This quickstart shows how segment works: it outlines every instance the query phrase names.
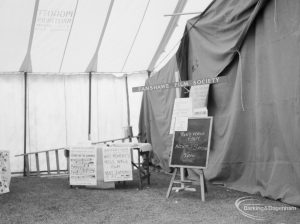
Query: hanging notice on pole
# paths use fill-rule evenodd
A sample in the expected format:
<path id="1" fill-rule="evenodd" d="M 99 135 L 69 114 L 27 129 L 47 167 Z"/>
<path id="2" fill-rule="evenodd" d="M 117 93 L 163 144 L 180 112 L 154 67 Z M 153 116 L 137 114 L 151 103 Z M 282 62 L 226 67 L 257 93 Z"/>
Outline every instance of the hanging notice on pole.
<path id="1" fill-rule="evenodd" d="M 129 147 L 103 147 L 103 162 L 104 178 L 104 182 L 117 181 L 124 181 L 133 180 L 132 169 L 132 162 L 131 164 L 132 159 L 131 148 Z"/>
<path id="2" fill-rule="evenodd" d="M 192 100 L 193 107 L 193 111 L 198 108 L 200 108 L 207 107 L 208 93 L 209 89 L 209 85 L 207 84 L 208 85 L 194 86 L 191 87 L 189 96 Z"/>
<path id="3" fill-rule="evenodd" d="M 173 134 L 176 127 L 176 119 L 180 117 L 191 117 L 192 115 L 192 99 L 190 98 L 176 98 L 174 102 L 174 104 L 172 116 L 171 121 L 170 134 Z"/>
<path id="4" fill-rule="evenodd" d="M 7 193 L 9 192 L 9 188 L 11 176 L 10 168 L 9 153 L 8 151 L 0 151 L 0 194 Z"/>
<path id="5" fill-rule="evenodd" d="M 70 150 L 70 185 L 82 185 L 80 186 L 96 185 L 97 183 L 97 178 L 96 171 L 97 169 L 96 164 L 97 166 L 96 148 L 91 146 L 87 147 L 72 147 Z"/>
<path id="6" fill-rule="evenodd" d="M 192 99 L 193 115 L 191 116 L 196 117 L 206 117 L 208 116 L 207 103 L 208 97 L 209 85 L 208 84 L 206 85 L 196 86 L 192 86 L 190 90 L 189 99 L 190 97 Z"/>

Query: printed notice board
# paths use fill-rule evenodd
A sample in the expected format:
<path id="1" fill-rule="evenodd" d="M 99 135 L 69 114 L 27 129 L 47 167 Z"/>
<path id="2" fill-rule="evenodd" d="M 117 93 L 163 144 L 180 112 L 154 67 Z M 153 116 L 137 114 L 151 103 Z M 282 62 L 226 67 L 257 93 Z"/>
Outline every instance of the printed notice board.
<path id="1" fill-rule="evenodd" d="M 111 146 L 113 147 L 103 147 L 103 162 L 104 178 L 104 182 L 117 181 L 124 181 L 133 180 L 132 167 L 132 162 L 131 164 L 132 159 L 131 148 L 129 147 L 115 147 Z"/>
<path id="2" fill-rule="evenodd" d="M 173 141 L 170 160 L 170 166 L 173 167 L 201 168 L 206 168 L 207 166 L 208 159 L 210 147 L 210 143 L 212 123 L 212 117 L 205 117 L 201 118 L 188 118 L 188 124 L 187 131 L 174 131 Z"/>
<path id="3" fill-rule="evenodd" d="M 174 102 L 173 112 L 172 114 L 170 130 L 170 134 L 172 134 L 174 133 L 176 120 L 178 117 L 191 117 L 192 115 L 192 99 L 190 98 L 176 98 Z"/>
<path id="4" fill-rule="evenodd" d="M 97 156 L 96 148 L 91 146 L 86 146 L 88 147 L 72 147 L 70 150 L 70 185 L 80 185 L 84 186 L 93 185 L 97 185 L 97 172 L 96 174 L 97 168 Z"/>

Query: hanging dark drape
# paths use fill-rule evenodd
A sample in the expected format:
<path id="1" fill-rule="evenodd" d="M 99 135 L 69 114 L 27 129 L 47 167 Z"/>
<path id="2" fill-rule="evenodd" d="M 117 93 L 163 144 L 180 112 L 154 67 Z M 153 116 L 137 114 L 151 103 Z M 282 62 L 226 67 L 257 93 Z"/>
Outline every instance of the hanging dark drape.
<path id="1" fill-rule="evenodd" d="M 300 44 L 300 1 L 296 0 L 265 1 L 253 0 L 244 1 L 234 0 L 214 1 L 206 12 L 188 22 L 186 29 L 188 33 L 183 39 L 177 54 L 178 64 L 182 80 L 219 76 L 227 76 L 227 82 L 210 86 L 208 105 L 209 115 L 214 117 L 211 150 L 208 169 L 205 176 L 212 181 L 223 182 L 227 187 L 251 193 L 256 193 L 294 205 L 300 206 Z"/>

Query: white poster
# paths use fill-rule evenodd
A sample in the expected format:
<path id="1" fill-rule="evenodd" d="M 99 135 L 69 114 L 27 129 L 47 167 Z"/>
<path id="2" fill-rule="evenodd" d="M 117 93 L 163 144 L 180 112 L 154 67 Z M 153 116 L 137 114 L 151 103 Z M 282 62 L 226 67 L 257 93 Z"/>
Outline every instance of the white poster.
<path id="1" fill-rule="evenodd" d="M 175 122 L 175 131 L 187 131 L 188 127 L 188 117 L 176 117 Z"/>
<path id="2" fill-rule="evenodd" d="M 170 134 L 172 134 L 174 133 L 175 125 L 175 119 L 178 117 L 191 117 L 192 115 L 192 99 L 190 98 L 176 98 L 174 104 L 172 117 L 170 130 Z"/>
<path id="3" fill-rule="evenodd" d="M 208 111 L 206 107 L 201 107 L 203 108 L 197 108 L 193 110 L 193 117 L 207 117 L 208 115 Z"/>
<path id="4" fill-rule="evenodd" d="M 207 117 L 208 115 L 207 106 L 208 94 L 209 88 L 209 84 L 206 85 L 192 86 L 190 90 L 189 98 L 191 98 L 192 102 L 192 109 L 193 117 Z"/>
<path id="5" fill-rule="evenodd" d="M 209 88 L 209 84 L 204 85 L 194 86 L 191 87 L 189 96 L 192 100 L 193 108 L 193 110 L 199 108 L 207 107 L 208 93 Z"/>
<path id="6" fill-rule="evenodd" d="M 131 164 L 132 159 L 131 148 L 129 147 L 104 147 L 103 150 L 103 160 L 104 178 L 104 182 L 115 181 L 122 181 L 133 180 L 132 167 L 132 162 Z"/>
<path id="7" fill-rule="evenodd" d="M 70 150 L 70 185 L 97 185 L 97 160 L 96 147 L 95 147 L 89 146 L 91 147 L 72 147 Z"/>
<path id="8" fill-rule="evenodd" d="M 0 151 L 0 194 L 7 193 L 9 192 L 9 188 L 11 176 L 10 167 L 9 152 L 7 151 Z"/>

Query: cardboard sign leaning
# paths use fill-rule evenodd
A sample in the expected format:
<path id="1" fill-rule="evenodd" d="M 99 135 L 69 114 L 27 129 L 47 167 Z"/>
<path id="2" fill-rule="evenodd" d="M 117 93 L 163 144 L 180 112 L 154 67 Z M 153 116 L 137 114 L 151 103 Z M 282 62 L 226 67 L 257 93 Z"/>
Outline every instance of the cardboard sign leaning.
<path id="1" fill-rule="evenodd" d="M 72 147 L 70 150 L 70 185 L 77 185 L 84 186 L 93 185 L 97 185 L 97 154 L 96 147 L 90 146 L 86 146 L 88 147 Z"/>
<path id="2" fill-rule="evenodd" d="M 104 147 L 102 148 L 103 152 L 103 162 L 104 178 L 104 182 L 117 181 L 124 181 L 133 180 L 132 167 L 132 162 L 131 164 L 132 158 L 132 152 L 130 147 L 117 147 L 111 146 L 113 147 Z"/>

